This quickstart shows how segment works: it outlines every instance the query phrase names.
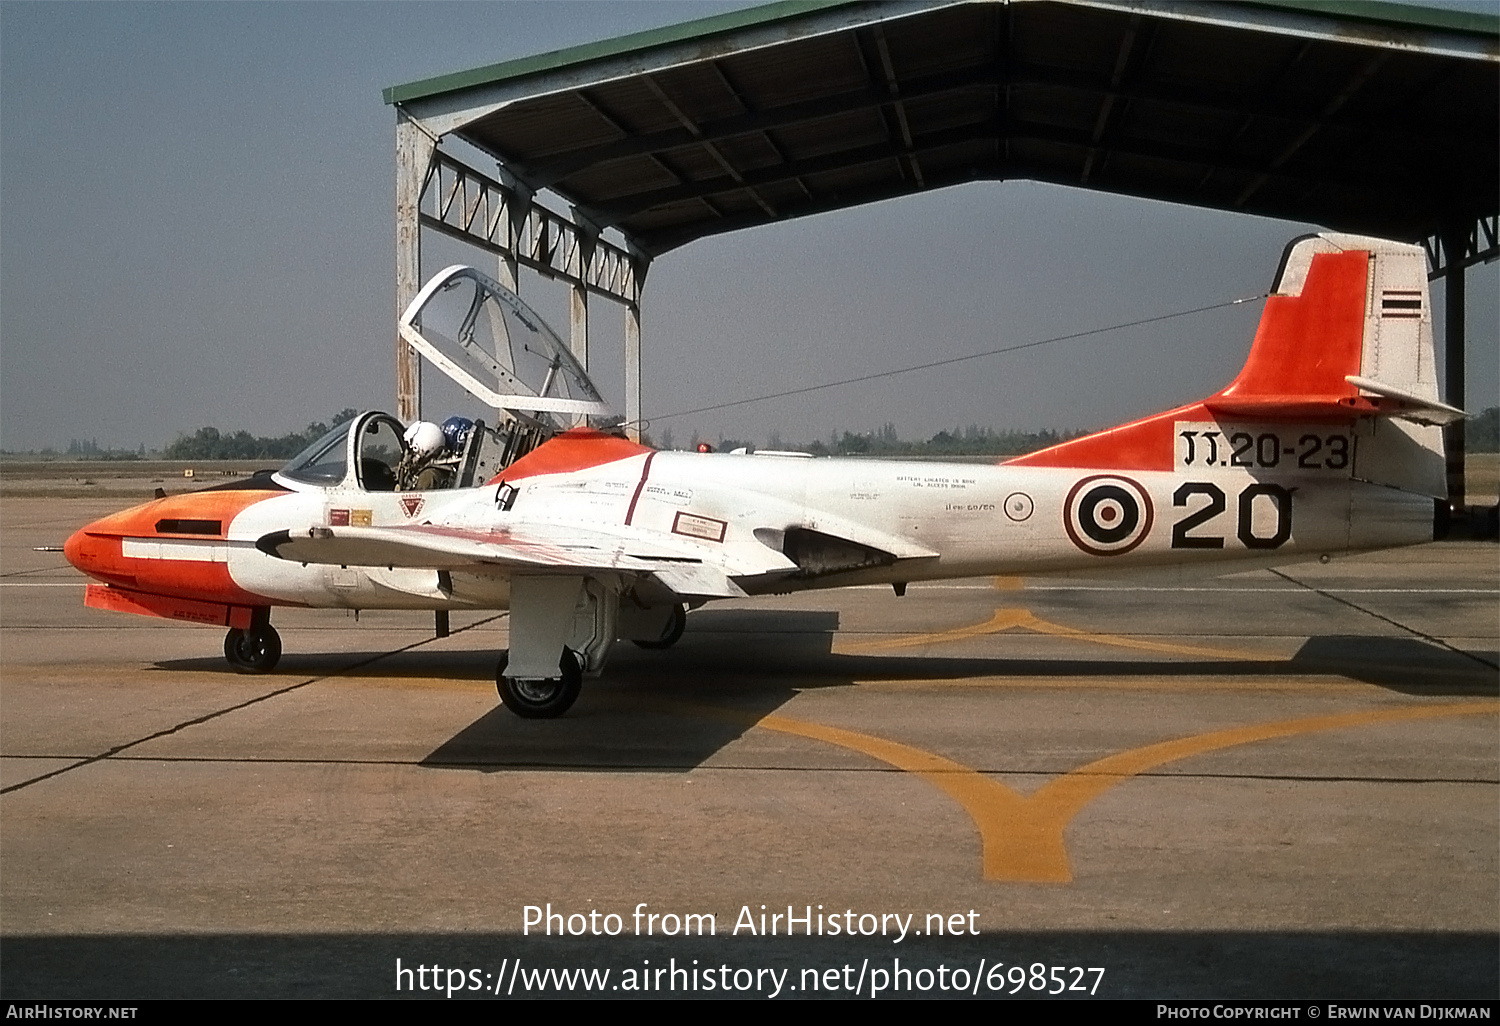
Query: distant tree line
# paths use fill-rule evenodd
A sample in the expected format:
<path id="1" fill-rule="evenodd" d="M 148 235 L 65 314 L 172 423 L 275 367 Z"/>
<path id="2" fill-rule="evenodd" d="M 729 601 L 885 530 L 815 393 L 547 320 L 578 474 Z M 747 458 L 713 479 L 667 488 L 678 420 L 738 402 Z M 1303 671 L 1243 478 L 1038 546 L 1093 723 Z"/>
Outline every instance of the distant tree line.
<path id="1" fill-rule="evenodd" d="M 1003 431 L 972 425 L 940 431 L 925 441 L 900 439 L 893 424 L 887 423 L 877 431 L 865 433 L 835 432 L 825 441 L 786 445 L 775 431 L 764 448 L 801 450 L 815 455 L 924 456 L 1014 456 L 1028 453 L 1087 434 L 1083 431 Z M 1500 407 L 1491 407 L 1467 419 L 1465 446 L 1469 452 L 1500 452 Z M 721 436 L 713 447 L 719 451 L 729 451 L 751 443 Z M 663 436 L 663 448 L 671 448 L 672 435 L 669 429 Z M 695 434 L 688 448 L 695 448 L 700 438 Z"/>
<path id="2" fill-rule="evenodd" d="M 330 423 L 314 422 L 301 431 L 278 436 L 253 436 L 244 429 L 225 434 L 213 426 L 202 427 L 193 434 L 180 436 L 163 450 L 162 455 L 166 459 L 191 460 L 262 459 L 284 461 L 295 455 L 334 427 L 354 418 L 360 411 L 347 407 L 334 416 Z"/>
<path id="3" fill-rule="evenodd" d="M 1003 456 L 1027 453 L 1085 434 L 1080 431 L 1057 432 L 1046 430 L 1036 432 L 1002 431 L 976 425 L 941 430 L 926 440 L 901 440 L 893 424 L 887 423 L 878 431 L 861 434 L 846 432 L 832 434 L 826 443 L 820 440 L 809 444 L 805 449 L 815 455 L 927 456 Z"/>
<path id="4" fill-rule="evenodd" d="M 97 439 L 76 439 L 70 439 L 66 454 L 88 459 L 108 461 L 129 460 L 140 460 L 145 458 L 146 451 L 143 443 L 135 450 L 100 447 Z"/>
<path id="5" fill-rule="evenodd" d="M 926 440 L 902 440 L 894 425 L 888 422 L 877 431 L 863 433 L 833 431 L 827 440 L 817 440 L 807 443 L 786 443 L 777 431 L 772 432 L 764 449 L 802 451 L 817 456 L 840 455 L 861 455 L 881 457 L 937 456 L 1003 456 L 1027 453 L 1085 434 L 1080 431 L 1057 432 L 1044 430 L 1039 432 L 1001 431 L 975 425 L 942 430 Z M 716 451 L 726 452 L 743 447 L 756 447 L 752 442 L 721 436 L 711 443 Z M 668 428 L 660 435 L 661 448 L 673 449 L 673 432 Z M 702 440 L 695 432 L 687 446 L 694 450 Z"/>

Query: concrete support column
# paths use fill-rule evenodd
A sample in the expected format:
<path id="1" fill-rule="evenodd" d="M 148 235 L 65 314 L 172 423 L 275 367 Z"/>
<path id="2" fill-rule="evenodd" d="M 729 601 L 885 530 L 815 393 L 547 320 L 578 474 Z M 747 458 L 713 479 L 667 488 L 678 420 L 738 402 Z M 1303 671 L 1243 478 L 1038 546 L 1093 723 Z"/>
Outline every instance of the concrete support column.
<path id="1" fill-rule="evenodd" d="M 641 412 L 641 312 L 638 304 L 627 304 L 624 308 L 624 362 L 625 414 L 627 435 L 633 441 L 640 442 L 642 431 L 640 422 Z"/>
<path id="2" fill-rule="evenodd" d="M 1447 264 L 1445 279 L 1445 379 L 1444 402 L 1465 410 L 1465 361 L 1466 357 L 1465 270 L 1462 264 L 1468 239 L 1467 230 L 1453 230 L 1441 236 Z M 1447 469 L 1447 482 L 1450 505 L 1455 512 L 1462 511 L 1466 505 L 1465 482 L 1465 422 L 1458 420 L 1444 428 Z"/>
<path id="3" fill-rule="evenodd" d="M 498 259 L 497 270 L 497 280 L 513 293 L 519 296 L 519 264 L 512 250 L 501 254 Z"/>
<path id="4" fill-rule="evenodd" d="M 588 295 L 586 287 L 580 284 L 573 284 L 570 291 L 570 320 L 571 324 L 570 349 L 584 370 L 588 371 L 589 363 L 588 319 Z M 585 415 L 579 415 L 574 423 L 581 425 L 587 421 Z"/>
<path id="5" fill-rule="evenodd" d="M 396 134 L 396 315 L 398 319 L 421 288 L 420 205 L 422 192 L 435 147 L 434 141 L 398 107 Z M 408 424 L 420 416 L 421 400 L 420 361 L 416 353 L 397 334 L 395 339 L 396 415 Z"/>

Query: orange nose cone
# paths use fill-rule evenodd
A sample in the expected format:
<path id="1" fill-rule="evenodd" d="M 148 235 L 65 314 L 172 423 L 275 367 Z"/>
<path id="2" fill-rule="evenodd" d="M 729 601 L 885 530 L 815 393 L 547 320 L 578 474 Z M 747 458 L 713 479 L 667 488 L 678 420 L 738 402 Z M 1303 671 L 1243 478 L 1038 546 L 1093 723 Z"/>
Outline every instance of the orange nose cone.
<path id="1" fill-rule="evenodd" d="M 71 535 L 64 544 L 63 553 L 68 562 L 77 569 L 87 572 L 84 553 L 87 528 L 83 528 Z"/>

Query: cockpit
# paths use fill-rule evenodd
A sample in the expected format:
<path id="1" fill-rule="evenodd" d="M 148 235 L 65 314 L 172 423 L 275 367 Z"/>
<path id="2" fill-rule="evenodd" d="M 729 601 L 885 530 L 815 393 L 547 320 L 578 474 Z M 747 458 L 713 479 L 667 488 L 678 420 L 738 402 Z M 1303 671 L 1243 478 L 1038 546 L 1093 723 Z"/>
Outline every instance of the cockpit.
<path id="1" fill-rule="evenodd" d="M 440 426 L 423 421 L 405 428 L 399 420 L 383 412 L 369 411 L 335 427 L 288 462 L 277 474 L 289 488 L 350 488 L 368 492 L 426 491 L 470 487 L 482 484 L 549 436 L 543 425 L 520 417 L 496 430 L 482 422 L 454 416 Z"/>

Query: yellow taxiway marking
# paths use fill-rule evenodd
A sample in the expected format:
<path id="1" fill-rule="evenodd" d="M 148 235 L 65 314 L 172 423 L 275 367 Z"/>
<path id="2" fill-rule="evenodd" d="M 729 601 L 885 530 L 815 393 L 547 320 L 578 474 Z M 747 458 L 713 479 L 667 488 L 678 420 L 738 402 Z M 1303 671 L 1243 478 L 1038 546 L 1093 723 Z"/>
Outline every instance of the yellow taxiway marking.
<path id="1" fill-rule="evenodd" d="M 1037 632 L 1110 646 L 1178 655 L 1224 659 L 1262 661 L 1278 658 L 1271 654 L 1239 649 L 1186 645 L 1080 630 L 1040 619 L 1025 608 L 1009 607 L 996 609 L 990 620 L 978 624 L 936 632 L 899 637 L 881 641 L 857 643 L 841 647 L 842 652 L 851 653 L 920 647 L 997 633 L 1013 628 L 1022 628 Z"/>
<path id="2" fill-rule="evenodd" d="M 993 581 L 994 589 L 1004 591 L 1017 591 L 1024 590 L 1024 583 L 1022 578 L 1018 576 L 1008 575 L 1003 575 L 994 577 Z"/>
<path id="3" fill-rule="evenodd" d="M 1500 712 L 1500 702 L 1467 702 L 1368 710 L 1248 725 L 1157 743 L 1107 756 L 1065 773 L 1024 797 L 996 780 L 952 760 L 907 745 L 866 734 L 773 714 L 758 720 L 758 726 L 845 747 L 915 774 L 950 796 L 962 806 L 979 830 L 982 847 L 982 879 L 999 881 L 1067 883 L 1074 879 L 1063 836 L 1067 824 L 1089 803 L 1114 786 L 1145 771 L 1173 761 L 1228 747 L 1301 734 L 1383 723 Z"/>

